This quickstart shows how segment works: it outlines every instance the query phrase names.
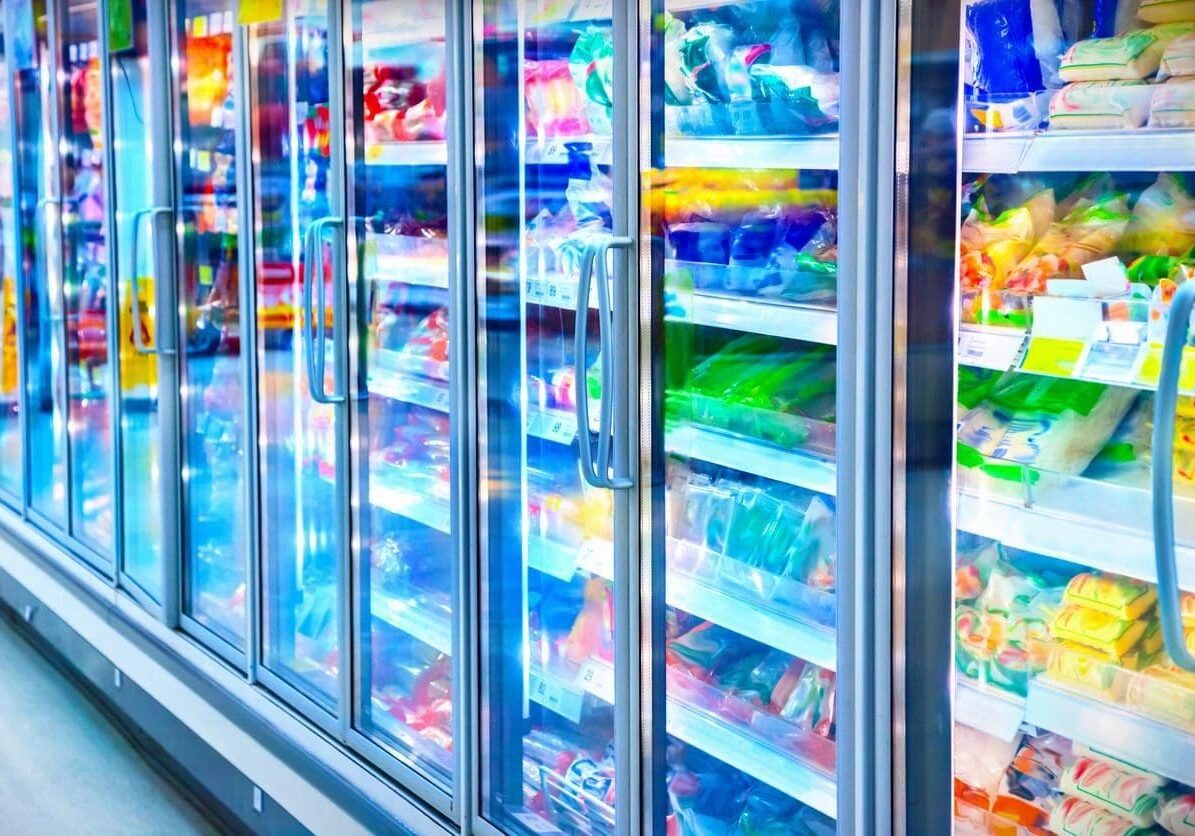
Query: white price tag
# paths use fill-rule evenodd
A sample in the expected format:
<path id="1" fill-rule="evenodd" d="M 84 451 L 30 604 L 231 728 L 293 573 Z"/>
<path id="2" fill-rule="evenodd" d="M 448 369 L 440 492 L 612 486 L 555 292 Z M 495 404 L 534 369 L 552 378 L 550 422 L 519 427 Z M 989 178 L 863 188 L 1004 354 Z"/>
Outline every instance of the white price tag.
<path id="1" fill-rule="evenodd" d="M 960 333 L 958 353 L 958 362 L 962 365 L 1005 371 L 1013 368 L 1024 346 L 1025 335 L 1019 332 L 1007 334 L 1002 334 L 986 331 L 965 329 Z"/>
<path id="2" fill-rule="evenodd" d="M 542 834 L 561 834 L 561 830 L 537 814 L 532 812 L 514 812 L 510 814 L 519 821 L 525 827 L 533 833 Z"/>
<path id="3" fill-rule="evenodd" d="M 577 568 L 602 578 L 613 579 L 613 548 L 611 543 L 594 539 L 584 541 L 578 552 L 577 561 Z"/>
<path id="4" fill-rule="evenodd" d="M 583 692 L 569 686 L 554 676 L 545 672 L 533 670 L 529 678 L 530 698 L 536 703 L 557 713 L 575 723 L 580 722 L 584 698 Z"/>
<path id="5" fill-rule="evenodd" d="M 587 692 L 609 704 L 613 704 L 615 698 L 614 677 L 613 666 L 601 661 L 590 659 L 585 662 L 578 676 L 578 684 Z"/>

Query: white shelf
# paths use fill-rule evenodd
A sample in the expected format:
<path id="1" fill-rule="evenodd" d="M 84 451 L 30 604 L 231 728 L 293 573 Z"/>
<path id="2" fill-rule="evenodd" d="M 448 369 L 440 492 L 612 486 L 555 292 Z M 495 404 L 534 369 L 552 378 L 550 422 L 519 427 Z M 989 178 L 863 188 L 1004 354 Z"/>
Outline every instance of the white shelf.
<path id="1" fill-rule="evenodd" d="M 961 473 L 957 501 L 957 523 L 960 530 L 1001 542 L 1010 547 L 1063 559 L 1086 567 L 1157 583 L 1151 519 L 1150 492 L 1144 488 L 1132 488 L 1090 479 L 1044 477 L 1027 494 L 1032 500 L 1027 502 L 1019 486 L 971 473 Z M 1195 542 L 1195 499 L 1181 495 L 1175 499 L 1176 555 L 1179 587 L 1195 592 L 1195 548 L 1188 544 Z"/>
<path id="2" fill-rule="evenodd" d="M 1024 171 L 1060 172 L 1113 171 L 1170 171 L 1195 170 L 1195 132 L 1143 128 L 1129 131 L 1074 131 L 1058 130 L 1028 133 L 1014 132 L 965 137 L 963 145 L 963 171 L 977 173 L 1014 173 Z"/>
<path id="3" fill-rule="evenodd" d="M 675 454 L 783 482 L 831 496 L 836 494 L 836 467 L 833 461 L 798 452 L 789 451 L 743 437 L 734 436 L 692 425 L 671 428 L 666 435 L 666 448 Z"/>
<path id="4" fill-rule="evenodd" d="M 526 277 L 524 300 L 527 304 L 534 304 L 572 310 L 576 309 L 578 280 L 577 276 L 570 276 L 563 274 L 543 274 Z M 589 309 L 597 309 L 596 286 L 591 286 Z"/>
<path id="5" fill-rule="evenodd" d="M 758 602 L 750 601 L 680 572 L 667 573 L 665 584 L 668 605 L 684 610 L 696 616 L 829 670 L 837 670 L 836 633 L 830 629 L 794 618 L 785 613 L 769 608 Z"/>
<path id="6" fill-rule="evenodd" d="M 837 134 L 793 138 L 749 137 L 711 137 L 707 138 L 672 136 L 664 137 L 665 163 L 666 167 L 684 167 L 754 169 L 837 170 L 839 163 L 839 138 Z"/>
<path id="7" fill-rule="evenodd" d="M 684 297 L 687 310 L 681 315 L 668 315 L 668 320 L 729 329 L 750 333 L 762 334 L 828 345 L 837 345 L 837 313 L 833 308 L 805 305 L 765 302 L 743 297 L 710 294 L 695 292 Z"/>
<path id="8" fill-rule="evenodd" d="M 836 782 L 834 777 L 798 759 L 796 755 L 775 748 L 747 730 L 724 724 L 676 699 L 668 698 L 666 713 L 666 729 L 668 733 L 744 772 L 832 818 L 836 818 Z"/>
<path id="9" fill-rule="evenodd" d="M 602 660 L 588 659 L 575 670 L 546 670 L 541 666 L 533 664 L 529 671 L 529 695 L 531 700 L 575 723 L 580 723 L 585 696 L 590 695 L 606 704 L 612 705 L 614 701 L 614 673 L 612 665 Z"/>
<path id="10" fill-rule="evenodd" d="M 390 481 L 372 477 L 369 487 L 369 500 L 373 505 L 446 534 L 451 533 L 451 508 L 449 502 L 427 496 L 398 485 L 386 484 Z"/>
<path id="11" fill-rule="evenodd" d="M 451 656 L 453 652 L 451 620 L 441 615 L 438 609 L 428 606 L 426 602 L 402 600 L 376 586 L 371 589 L 371 615 L 406 633 L 443 654 Z"/>
<path id="12" fill-rule="evenodd" d="M 423 407 L 447 414 L 450 408 L 450 392 L 448 384 L 441 381 L 425 380 L 387 371 L 380 371 L 370 375 L 368 382 L 369 394 L 382 396 L 397 401 Z"/>
<path id="13" fill-rule="evenodd" d="M 446 290 L 448 289 L 447 265 L 430 263 L 404 262 L 400 259 L 391 259 L 379 258 L 376 267 L 368 276 L 369 281 L 381 284 L 402 284 Z"/>
<path id="14" fill-rule="evenodd" d="M 447 141 L 420 141 L 418 142 L 392 142 L 368 144 L 364 151 L 364 158 L 367 165 L 401 166 L 419 166 L 446 165 L 448 160 Z"/>
<path id="15" fill-rule="evenodd" d="M 611 137 L 605 136 L 586 135 L 581 136 L 543 137 L 529 137 L 524 147 L 525 162 L 532 165 L 564 165 L 570 162 L 569 146 L 587 142 L 591 147 L 592 159 L 596 164 L 606 166 L 613 165 L 612 153 L 613 145 Z"/>
<path id="16" fill-rule="evenodd" d="M 1114 706 L 1072 693 L 1041 679 L 1035 679 L 1030 685 L 1026 708 L 1026 722 L 1084 743 L 1096 749 L 1190 786 L 1195 784 L 1195 737 L 1181 730 Z"/>
<path id="17" fill-rule="evenodd" d="M 1011 742 L 1016 738 L 1024 720 L 1026 708 L 1025 700 L 993 689 L 984 687 L 960 677 L 956 682 L 954 706 L 956 720 L 965 725 L 1000 739 Z"/>
<path id="18" fill-rule="evenodd" d="M 565 581 L 571 580 L 578 571 L 583 571 L 613 581 L 613 543 L 593 538 L 586 539 L 579 547 L 567 546 L 542 537 L 533 535 L 528 538 L 528 563 L 531 568 Z"/>

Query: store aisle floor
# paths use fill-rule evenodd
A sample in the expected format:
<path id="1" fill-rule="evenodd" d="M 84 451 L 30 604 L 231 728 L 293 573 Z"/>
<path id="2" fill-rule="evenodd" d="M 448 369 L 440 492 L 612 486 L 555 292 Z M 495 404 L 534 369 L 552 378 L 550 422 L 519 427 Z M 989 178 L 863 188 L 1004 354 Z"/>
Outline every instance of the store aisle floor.
<path id="1" fill-rule="evenodd" d="M 210 834 L 218 831 L 133 748 L 129 742 L 80 691 L 29 644 L 8 622 L 0 618 L 0 833 L 109 834 Z"/>

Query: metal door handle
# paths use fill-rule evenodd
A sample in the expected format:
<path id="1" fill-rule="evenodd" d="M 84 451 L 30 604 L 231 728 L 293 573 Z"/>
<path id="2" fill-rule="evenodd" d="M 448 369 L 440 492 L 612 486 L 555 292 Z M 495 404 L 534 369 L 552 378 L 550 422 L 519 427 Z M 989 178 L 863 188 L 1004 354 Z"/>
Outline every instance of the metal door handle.
<path id="1" fill-rule="evenodd" d="M 1152 489 L 1154 549 L 1163 634 L 1167 652 L 1176 665 L 1188 671 L 1195 671 L 1195 658 L 1187 648 L 1182 625 L 1175 548 L 1173 493 L 1173 451 L 1179 380 L 1184 348 L 1186 344 L 1192 310 L 1195 306 L 1195 281 L 1188 281 L 1178 287 L 1171 304 L 1157 390 L 1155 395 L 1152 464 Z"/>
<path id="2" fill-rule="evenodd" d="M 303 308 L 304 320 L 302 331 L 305 349 L 308 383 L 313 400 L 322 404 L 337 404 L 345 401 L 344 392 L 326 393 L 323 386 L 326 367 L 326 303 L 324 290 L 322 265 L 316 270 L 318 247 L 324 228 L 342 226 L 342 219 L 335 217 L 325 217 L 312 222 L 306 229 L 303 248 L 304 266 Z M 321 284 L 318 305 L 314 304 L 316 280 Z M 315 327 L 314 336 L 311 327 L 314 321 Z M 335 300 L 332 313 L 336 313 Z M 334 301 L 336 296 L 334 286 Z"/>
<path id="3" fill-rule="evenodd" d="M 582 474 L 591 485 L 611 490 L 628 489 L 634 485 L 630 477 L 611 473 L 611 450 L 615 440 L 613 422 L 615 403 L 624 404 L 629 391 L 628 382 L 617 372 L 622 366 L 627 346 L 615 344 L 613 337 L 615 311 L 611 305 L 607 256 L 611 249 L 629 249 L 634 243 L 631 238 L 609 237 L 587 247 L 583 253 L 577 291 L 574 360 L 577 381 L 576 410 Z M 588 386 L 587 372 L 588 302 L 596 260 L 598 266 L 597 273 L 598 281 L 597 294 L 599 327 L 599 353 L 602 387 L 598 432 L 596 463 L 589 433 Z"/>
<path id="4" fill-rule="evenodd" d="M 158 206 L 136 211 L 132 217 L 132 244 L 131 248 L 132 270 L 130 277 L 131 307 L 134 346 L 137 353 L 145 355 L 169 354 L 173 352 L 146 345 L 142 337 L 141 322 L 139 263 L 140 232 L 143 218 L 150 218 L 149 226 L 151 233 L 156 233 L 157 218 L 173 215 L 172 207 Z M 156 264 L 156 234 L 151 239 L 151 263 Z"/>

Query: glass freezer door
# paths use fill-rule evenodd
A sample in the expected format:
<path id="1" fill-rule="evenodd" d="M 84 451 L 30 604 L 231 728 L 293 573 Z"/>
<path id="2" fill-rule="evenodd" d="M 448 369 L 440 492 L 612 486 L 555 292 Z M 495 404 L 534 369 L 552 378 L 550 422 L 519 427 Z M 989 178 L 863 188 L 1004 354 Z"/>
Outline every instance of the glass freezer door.
<path id="1" fill-rule="evenodd" d="M 840 319 L 855 316 L 853 277 L 839 272 L 839 242 L 849 249 L 857 231 L 839 223 L 839 66 L 857 60 L 840 37 L 839 4 L 814 0 L 666 0 L 655 8 L 652 159 L 645 161 L 645 222 L 650 228 L 652 297 L 659 342 L 653 345 L 655 501 L 664 516 L 655 526 L 652 563 L 663 576 L 655 616 L 656 665 L 662 665 L 663 711 L 655 779 L 665 798 L 656 828 L 667 833 L 833 832 L 837 815 L 839 615 L 839 544 L 851 520 L 838 518 L 838 488 L 854 485 L 856 473 L 837 473 L 838 447 L 853 442 L 838 422 L 850 408 L 849 364 L 839 363 Z"/>
<path id="2" fill-rule="evenodd" d="M 174 6 L 174 62 L 177 68 L 176 141 L 178 288 L 183 501 L 182 613 L 220 640 L 221 645 L 236 653 L 244 653 L 246 580 L 248 544 L 245 491 L 246 448 L 255 442 L 245 436 L 245 400 L 240 313 L 238 239 L 242 208 L 237 189 L 237 167 L 246 163 L 237 157 L 237 124 L 242 103 L 238 102 L 234 58 L 234 9 L 231 0 L 180 0 Z"/>
<path id="3" fill-rule="evenodd" d="M 28 414 L 29 480 L 29 507 L 36 515 L 65 531 L 67 527 L 67 431 L 63 297 L 61 250 L 63 202 L 57 162 L 57 97 L 54 82 L 57 65 L 49 39 L 53 20 L 45 0 L 10 5 L 15 122 L 17 129 L 17 178 L 20 224 L 23 234 L 18 256 L 24 284 L 20 312 L 24 327 L 23 351 L 25 399 Z"/>
<path id="4" fill-rule="evenodd" d="M 944 554 L 938 577 L 953 577 L 953 622 L 934 624 L 953 638 L 953 812 L 956 833 L 1186 832 L 1195 816 L 1195 491 L 1195 398 L 1190 330 L 1195 271 L 1195 6 L 1185 3 L 1100 4 L 1070 3 L 1060 17 L 988 0 L 951 7 L 962 20 L 965 38 L 955 53 L 965 83 L 959 204 L 939 250 L 957 256 L 937 272 L 954 278 L 937 300 L 954 302 L 958 325 L 954 372 L 958 401 L 940 417 L 955 423 L 953 573 Z M 916 101 L 940 94 L 931 83 L 913 92 Z"/>
<path id="5" fill-rule="evenodd" d="M 629 347 L 615 335 L 615 317 L 625 324 L 625 285 L 613 269 L 616 230 L 629 224 L 626 198 L 617 192 L 614 147 L 626 125 L 613 125 L 616 60 L 615 15 L 628 11 L 620 2 L 551 2 L 547 0 L 488 0 L 475 20 L 485 34 L 475 53 L 484 160 L 479 160 L 479 272 L 482 279 L 481 402 L 481 683 L 481 816 L 510 832 L 612 833 L 628 827 L 637 814 L 615 777 L 631 775 L 630 722 L 618 722 L 616 666 L 634 663 L 617 649 L 630 639 L 616 630 L 617 612 L 629 612 L 634 585 L 615 586 L 615 493 L 633 484 L 609 465 L 624 466 L 612 435 L 619 408 L 612 384 Z"/>
<path id="6" fill-rule="evenodd" d="M 9 84 L 16 79 L 15 53 L 11 52 L 13 30 L 7 17 L 0 13 L 0 498 L 13 509 L 21 510 L 24 500 L 23 456 L 18 363 L 20 356 L 17 322 L 19 292 L 18 267 L 19 263 L 18 210 L 16 179 L 16 132 L 13 121 L 18 108 L 14 101 L 15 88 Z"/>
<path id="7" fill-rule="evenodd" d="M 337 487 L 341 467 L 339 441 L 343 428 L 343 370 L 345 321 L 337 305 L 336 265 L 340 263 L 335 168 L 340 149 L 331 140 L 330 92 L 334 79 L 329 69 L 331 30 L 327 3 L 288 2 L 279 20 L 247 26 L 250 61 L 252 175 L 257 341 L 257 394 L 261 522 L 259 538 L 264 581 L 262 607 L 264 668 L 333 715 L 339 710 L 340 530 L 345 524 Z"/>
<path id="8" fill-rule="evenodd" d="M 463 380 L 453 360 L 465 350 L 452 336 L 461 275 L 450 281 L 453 248 L 463 250 L 465 238 L 449 222 L 450 187 L 448 110 L 461 104 L 450 100 L 446 4 L 432 0 L 358 0 L 347 6 L 346 39 L 348 77 L 348 198 L 351 222 L 350 274 L 355 320 L 352 375 L 358 394 L 353 408 L 353 572 L 357 622 L 352 627 L 356 665 L 353 728 L 363 748 L 400 767 L 400 777 L 448 810 L 456 777 L 456 732 L 462 725 L 455 706 L 457 658 L 454 649 L 456 638 L 459 521 L 468 513 L 452 489 L 464 475 L 452 446 L 453 429 L 462 418 L 449 391 Z"/>

